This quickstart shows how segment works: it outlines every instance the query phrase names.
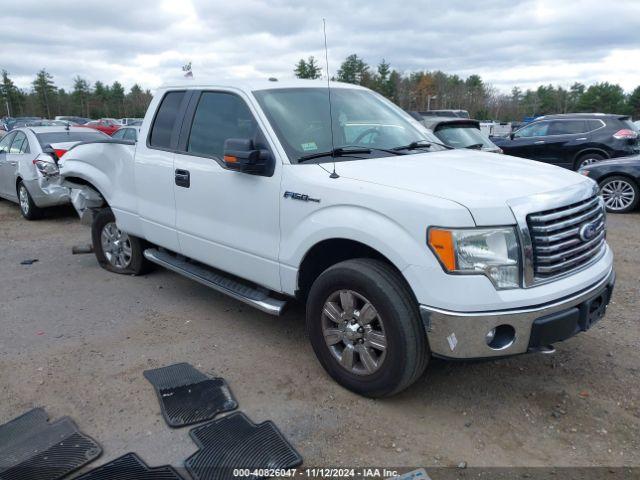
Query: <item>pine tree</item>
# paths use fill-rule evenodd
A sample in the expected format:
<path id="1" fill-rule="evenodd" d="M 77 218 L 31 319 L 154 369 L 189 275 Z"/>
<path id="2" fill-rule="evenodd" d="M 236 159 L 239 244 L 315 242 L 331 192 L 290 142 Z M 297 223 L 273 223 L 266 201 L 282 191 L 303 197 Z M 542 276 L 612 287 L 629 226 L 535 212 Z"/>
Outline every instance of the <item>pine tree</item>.
<path id="1" fill-rule="evenodd" d="M 631 94 L 628 99 L 627 104 L 628 102 L 628 112 L 632 115 L 634 120 L 640 119 L 640 86 L 638 86 Z"/>
<path id="2" fill-rule="evenodd" d="M 125 95 L 124 89 L 121 84 L 117 81 L 112 84 L 110 91 L 111 90 L 110 100 L 112 105 L 111 109 L 117 117 L 122 117 L 126 116 L 126 111 L 124 103 Z"/>
<path id="3" fill-rule="evenodd" d="M 72 110 L 75 115 L 86 117 L 90 117 L 89 108 L 89 101 L 91 93 L 89 83 L 84 79 L 78 76 L 74 77 L 73 91 L 71 95 L 72 99 Z"/>
<path id="4" fill-rule="evenodd" d="M 369 66 L 355 54 L 351 54 L 345 59 L 337 73 L 337 77 L 338 81 L 343 82 L 362 85 L 367 83 L 369 76 Z"/>
<path id="5" fill-rule="evenodd" d="M 47 118 L 51 118 L 51 113 L 54 109 L 56 101 L 56 92 L 57 90 L 53 81 L 53 77 L 44 68 L 37 73 L 35 80 L 32 83 L 37 102 L 38 110 L 39 108 L 38 114 Z"/>
<path id="6" fill-rule="evenodd" d="M 21 114 L 24 107 L 25 100 L 24 95 L 15 85 L 9 76 L 9 74 L 6 70 L 2 70 L 1 74 L 0 95 L 0 100 L 2 101 L 2 105 L 0 105 L 0 111 L 6 111 L 6 116 L 17 116 Z"/>
<path id="7" fill-rule="evenodd" d="M 309 56 L 308 60 L 300 59 L 294 70 L 294 73 L 297 78 L 306 79 L 317 79 L 321 77 L 321 70 L 313 56 Z"/>

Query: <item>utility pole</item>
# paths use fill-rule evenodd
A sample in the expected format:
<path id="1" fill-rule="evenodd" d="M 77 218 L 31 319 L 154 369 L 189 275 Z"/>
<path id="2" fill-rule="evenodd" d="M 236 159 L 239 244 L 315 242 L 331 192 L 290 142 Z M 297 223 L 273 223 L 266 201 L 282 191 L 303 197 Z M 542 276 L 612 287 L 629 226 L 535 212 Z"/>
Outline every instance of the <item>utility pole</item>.
<path id="1" fill-rule="evenodd" d="M 5 98 L 5 104 L 7 112 L 7 116 L 10 117 L 11 117 L 11 113 L 9 105 L 8 98 Z"/>

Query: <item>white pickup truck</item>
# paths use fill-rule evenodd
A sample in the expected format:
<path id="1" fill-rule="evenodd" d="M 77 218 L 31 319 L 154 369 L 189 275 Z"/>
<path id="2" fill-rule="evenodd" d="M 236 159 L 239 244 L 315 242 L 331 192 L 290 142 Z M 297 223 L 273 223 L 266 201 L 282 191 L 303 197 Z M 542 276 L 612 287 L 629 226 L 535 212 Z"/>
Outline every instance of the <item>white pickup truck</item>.
<path id="1" fill-rule="evenodd" d="M 431 356 L 454 359 L 501 357 L 535 351 L 553 351 L 553 344 L 586 330 L 603 316 L 614 285 L 613 255 L 605 239 L 605 213 L 595 182 L 574 172 L 532 161 L 476 151 L 446 150 L 429 131 L 392 103 L 367 89 L 351 85 L 300 80 L 189 84 L 161 88 L 154 97 L 142 125 L 137 143 L 112 140 L 76 145 L 59 160 L 61 178 L 71 189 L 71 199 L 83 216 L 91 216 L 94 251 L 101 266 L 115 273 L 139 274 L 150 264 L 159 264 L 276 316 L 292 298 L 305 302 L 309 337 L 320 363 L 336 381 L 355 392 L 374 397 L 394 394 L 418 380 Z"/>

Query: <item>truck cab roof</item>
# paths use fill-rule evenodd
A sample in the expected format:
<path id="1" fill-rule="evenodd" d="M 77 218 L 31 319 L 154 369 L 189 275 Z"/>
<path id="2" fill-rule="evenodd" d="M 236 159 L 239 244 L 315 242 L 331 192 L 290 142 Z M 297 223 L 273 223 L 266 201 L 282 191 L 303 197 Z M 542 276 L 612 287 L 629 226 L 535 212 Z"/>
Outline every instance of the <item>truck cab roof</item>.
<path id="1" fill-rule="evenodd" d="M 160 91 L 176 89 L 199 89 L 222 88 L 234 88 L 245 91 L 253 91 L 279 89 L 304 88 L 327 88 L 327 80 L 290 79 L 281 80 L 275 79 L 213 79 L 210 81 L 197 81 L 185 79 L 179 82 L 173 82 L 162 85 L 158 90 Z M 342 82 L 330 81 L 330 88 L 344 88 L 361 89 L 366 90 L 365 88 L 357 85 Z"/>

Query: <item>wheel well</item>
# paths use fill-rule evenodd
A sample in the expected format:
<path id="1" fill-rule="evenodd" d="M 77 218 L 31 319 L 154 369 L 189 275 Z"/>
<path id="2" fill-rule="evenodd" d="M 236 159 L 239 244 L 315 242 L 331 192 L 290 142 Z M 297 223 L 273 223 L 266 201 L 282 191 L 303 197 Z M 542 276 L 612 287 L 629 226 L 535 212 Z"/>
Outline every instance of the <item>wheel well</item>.
<path id="1" fill-rule="evenodd" d="M 92 189 L 96 192 L 101 196 L 105 206 L 108 206 L 108 204 L 105 197 L 100 190 L 91 183 L 79 177 L 70 177 L 72 176 L 64 178 L 69 182 L 79 185 L 81 185 L 86 186 Z"/>
<path id="2" fill-rule="evenodd" d="M 612 177 L 623 177 L 627 179 L 637 186 L 640 187 L 640 185 L 634 176 L 626 173 L 624 172 L 611 172 L 598 180 L 598 184 L 600 184 L 604 181 Z"/>
<path id="3" fill-rule="evenodd" d="M 305 299 L 311 287 L 318 276 L 329 267 L 343 261 L 358 258 L 370 258 L 379 260 L 386 263 L 397 270 L 394 264 L 386 257 L 376 250 L 362 243 L 353 240 L 336 238 L 322 241 L 313 246 L 305 255 L 298 271 L 298 289 L 295 295 L 300 299 Z"/>
<path id="4" fill-rule="evenodd" d="M 22 180 L 22 178 L 18 176 L 16 179 L 15 185 L 16 193 L 17 195 L 18 191 L 18 186 L 19 184 Z"/>
<path id="5" fill-rule="evenodd" d="M 577 160 L 587 154 L 592 153 L 596 153 L 600 155 L 602 155 L 606 158 L 610 158 L 609 154 L 605 151 L 597 148 L 589 148 L 584 150 L 577 153 L 574 158 L 574 161 Z"/>

